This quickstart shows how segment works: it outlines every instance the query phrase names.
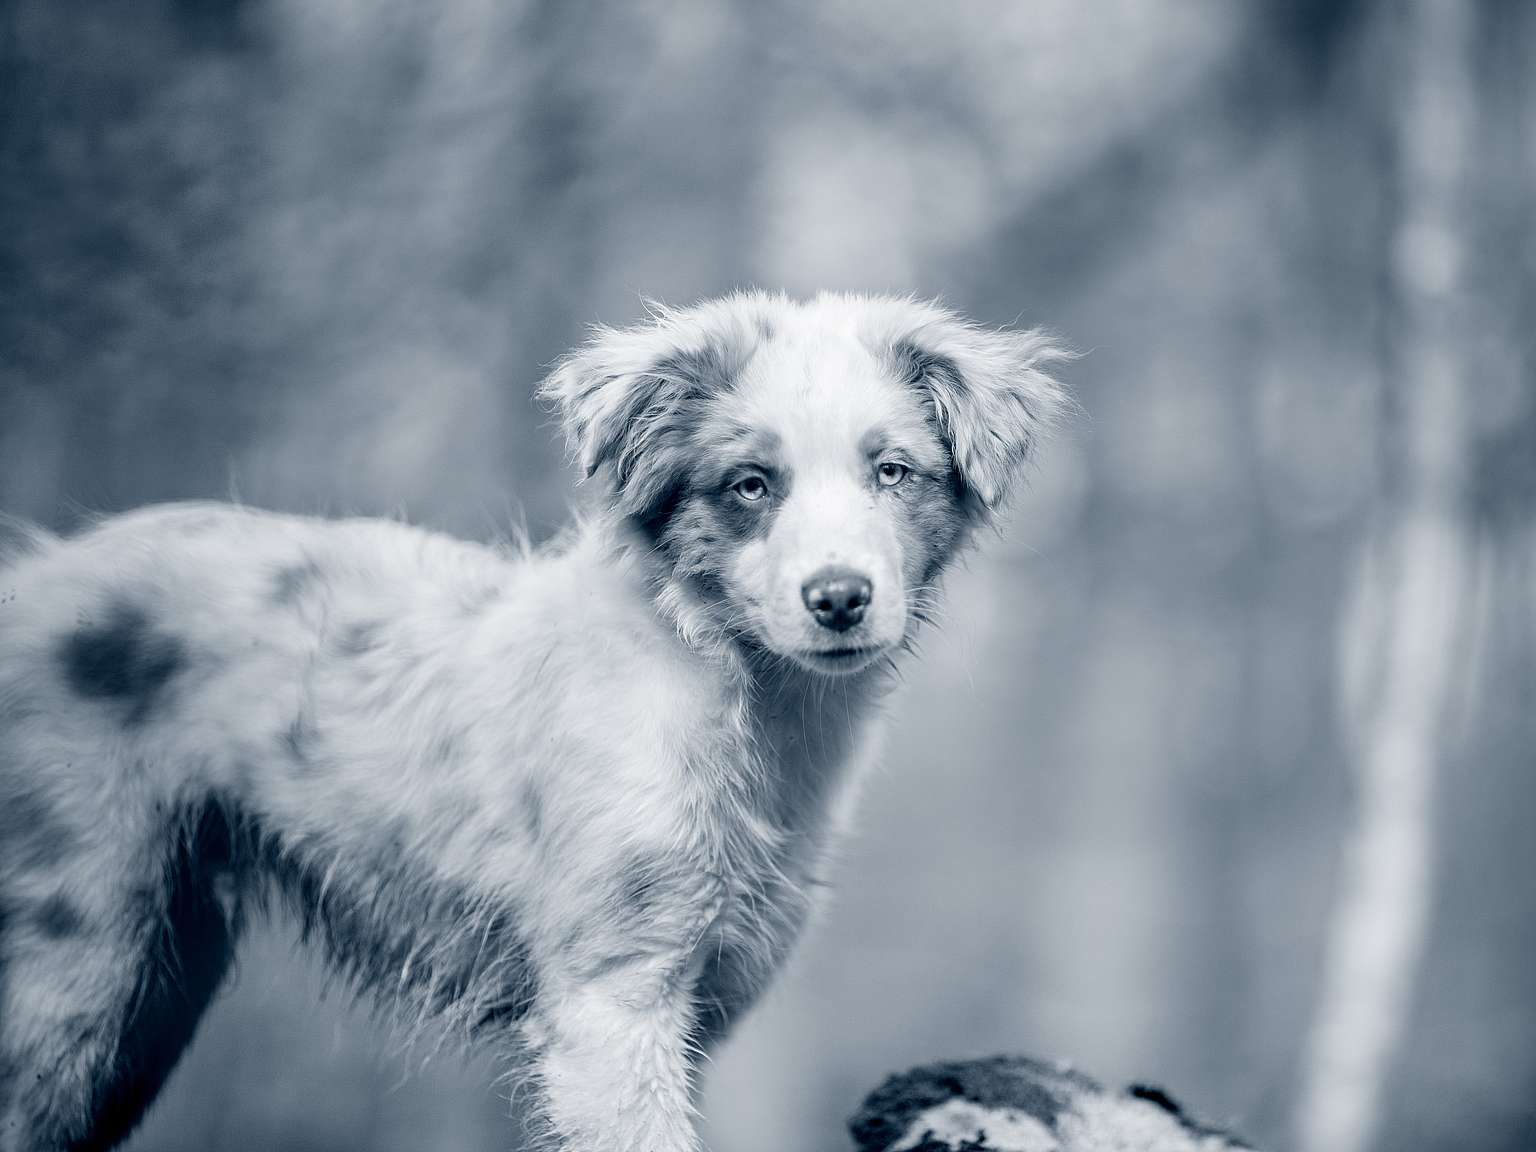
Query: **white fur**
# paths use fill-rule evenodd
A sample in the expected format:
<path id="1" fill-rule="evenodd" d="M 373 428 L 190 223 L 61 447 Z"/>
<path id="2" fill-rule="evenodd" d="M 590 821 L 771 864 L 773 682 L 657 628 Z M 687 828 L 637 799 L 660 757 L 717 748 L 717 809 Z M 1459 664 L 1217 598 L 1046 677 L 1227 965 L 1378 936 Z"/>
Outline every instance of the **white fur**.
<path id="1" fill-rule="evenodd" d="M 177 956 L 168 932 L 237 933 L 246 908 L 275 889 L 292 903 L 344 973 L 411 1026 L 436 1020 L 500 1051 L 528 1080 L 542 1136 L 590 1152 L 684 1152 L 697 1146 L 691 1122 L 694 1058 L 755 1001 L 805 923 L 895 655 L 932 599 L 912 576 L 921 558 L 936 572 L 1003 497 L 1060 395 L 1039 367 L 1057 354 L 1038 335 L 987 332 L 916 301 L 826 295 L 806 304 L 754 293 L 669 312 L 632 331 L 603 331 L 555 371 L 545 391 L 560 406 L 583 470 L 598 474 L 599 510 L 540 552 L 488 548 L 383 520 L 323 521 L 210 504 L 164 506 L 114 518 L 70 541 L 41 537 L 0 571 L 0 807 L 0 982 L 0 1148 L 9 1152 L 111 1138 L 111 1093 L 137 1090 L 123 1066 L 150 1021 L 141 1005 L 194 1020 L 202 1005 L 177 999 L 196 956 Z M 726 418 L 772 431 L 790 476 L 772 524 L 733 545 L 646 534 L 637 518 Z M 853 675 L 818 674 L 829 640 L 799 601 L 806 576 L 832 561 L 869 572 L 876 590 Z M 902 519 L 915 506 L 875 486 L 860 440 L 880 421 L 924 469 L 958 469 L 953 507 L 940 508 L 932 476 L 926 537 Z M 891 348 L 915 339 L 961 376 L 918 384 L 892 376 Z M 730 395 L 701 397 L 694 370 L 727 373 Z"/>

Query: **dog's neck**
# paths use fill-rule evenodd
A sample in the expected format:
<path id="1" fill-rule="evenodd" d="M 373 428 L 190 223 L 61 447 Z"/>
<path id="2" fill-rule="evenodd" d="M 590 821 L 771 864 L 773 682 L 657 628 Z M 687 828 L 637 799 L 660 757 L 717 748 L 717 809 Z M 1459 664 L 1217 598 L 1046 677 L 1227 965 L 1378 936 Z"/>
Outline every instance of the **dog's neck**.
<path id="1" fill-rule="evenodd" d="M 750 772 L 761 783 L 761 801 L 773 809 L 769 814 L 781 827 L 815 825 L 825 811 L 827 797 L 858 752 L 880 701 L 894 685 L 900 652 L 857 673 L 833 677 L 813 672 L 755 643 L 752 638 L 722 630 L 706 598 L 674 573 L 670 561 L 638 527 L 614 517 L 591 524 L 646 584 L 657 612 L 671 625 L 686 651 L 715 670 L 728 688 L 722 704 L 722 736 L 734 732 Z"/>
<path id="2" fill-rule="evenodd" d="M 862 672 L 833 678 L 813 673 L 773 654 L 748 650 L 740 654 L 745 673 L 746 714 L 755 750 L 771 780 L 779 821 L 789 826 L 814 824 L 824 814 L 829 791 L 836 789 L 855 759 L 893 679 L 891 667 L 884 662 Z"/>

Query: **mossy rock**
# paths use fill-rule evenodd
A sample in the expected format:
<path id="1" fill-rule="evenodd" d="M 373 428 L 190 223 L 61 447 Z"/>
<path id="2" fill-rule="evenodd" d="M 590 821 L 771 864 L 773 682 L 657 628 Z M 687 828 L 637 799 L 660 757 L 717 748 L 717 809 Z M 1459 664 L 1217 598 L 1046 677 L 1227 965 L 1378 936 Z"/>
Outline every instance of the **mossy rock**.
<path id="1" fill-rule="evenodd" d="M 996 1057 L 982 1060 L 931 1064 L 892 1077 L 868 1097 L 848 1126 L 861 1152 L 1200 1152 L 1251 1151 L 1251 1146 L 1228 1133 L 1194 1119 L 1161 1088 L 1139 1084 L 1117 1092 L 1070 1068 L 1023 1057 Z"/>

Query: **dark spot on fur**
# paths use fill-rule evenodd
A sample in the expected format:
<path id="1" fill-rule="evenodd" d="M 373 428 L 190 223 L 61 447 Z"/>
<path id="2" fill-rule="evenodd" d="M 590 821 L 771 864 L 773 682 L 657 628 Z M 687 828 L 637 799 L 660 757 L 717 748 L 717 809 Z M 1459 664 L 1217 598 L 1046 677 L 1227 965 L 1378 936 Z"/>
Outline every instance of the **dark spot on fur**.
<path id="1" fill-rule="evenodd" d="M 32 918 L 33 922 L 44 937 L 54 940 L 63 939 L 77 935 L 84 929 L 85 923 L 82 913 L 68 898 L 60 894 L 56 894 L 46 899 L 35 911 Z"/>
<path id="2" fill-rule="evenodd" d="M 275 606 L 290 606 L 298 602 L 321 576 L 319 566 L 312 560 L 307 559 L 302 562 L 282 566 L 274 576 L 270 596 L 271 603 Z"/>
<path id="3" fill-rule="evenodd" d="M 790 492 L 793 476 L 778 462 L 780 447 L 777 435 L 732 420 L 713 421 L 695 433 L 689 454 L 695 462 L 686 472 L 674 478 L 665 498 L 639 523 L 647 537 L 672 564 L 674 576 L 689 582 L 704 599 L 719 602 L 725 595 L 720 569 L 729 554 L 729 544 L 766 536 Z M 730 488 L 748 465 L 766 475 L 770 493 L 757 501 L 744 501 Z"/>
<path id="4" fill-rule="evenodd" d="M 786 491 L 778 489 L 771 495 L 754 502 L 743 501 L 730 491 L 717 494 L 712 502 L 713 521 L 734 540 L 759 539 L 767 536 L 771 529 L 777 511 L 782 505 Z M 779 483 L 788 483 L 781 479 Z"/>
<path id="5" fill-rule="evenodd" d="M 104 624 L 84 623 L 62 641 L 60 656 L 69 685 L 76 694 L 88 698 L 121 700 L 127 705 L 125 724 L 136 724 L 144 721 L 161 689 L 185 663 L 184 646 L 178 638 L 155 631 L 143 609 L 119 602 L 108 610 Z"/>
<path id="6" fill-rule="evenodd" d="M 658 543 L 673 520 L 687 493 L 686 485 L 678 480 L 669 486 L 650 505 L 634 518 L 634 522 L 649 542 Z"/>
<path id="7" fill-rule="evenodd" d="M 359 656 L 379 647 L 383 624 L 379 621 L 359 621 L 350 623 L 343 627 L 337 635 L 335 642 L 335 650 L 340 654 L 350 656 Z"/>
<path id="8" fill-rule="evenodd" d="M 214 889 L 213 879 L 228 870 L 232 859 L 231 826 L 223 814 L 211 805 L 188 827 L 178 823 L 167 831 L 171 850 L 164 864 L 163 889 L 145 893 L 141 921 L 154 926 L 140 970 L 143 974 L 110 1066 L 99 1069 L 90 1110 L 90 1127 L 64 1145 L 72 1152 L 102 1152 L 115 1146 L 134 1129 L 180 1057 L 229 965 L 235 935 Z"/>
<path id="9" fill-rule="evenodd" d="M 929 480 L 913 480 L 908 483 L 904 499 L 907 513 L 896 524 L 902 543 L 902 551 L 909 587 L 917 596 L 916 608 L 920 617 L 927 619 L 938 595 L 938 582 L 944 570 L 965 543 L 967 531 L 973 523 L 962 505 L 945 486 Z"/>

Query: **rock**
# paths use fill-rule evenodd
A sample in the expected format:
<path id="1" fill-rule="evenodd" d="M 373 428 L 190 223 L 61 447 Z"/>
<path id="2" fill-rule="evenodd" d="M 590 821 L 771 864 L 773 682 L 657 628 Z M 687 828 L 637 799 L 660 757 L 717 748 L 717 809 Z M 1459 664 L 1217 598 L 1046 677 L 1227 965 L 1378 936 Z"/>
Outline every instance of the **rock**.
<path id="1" fill-rule="evenodd" d="M 861 1152 L 1222 1152 L 1252 1149 L 1236 1137 L 1191 1118 L 1163 1089 L 1143 1084 L 1117 1092 L 1072 1069 L 1023 1057 L 996 1057 L 982 1060 L 931 1064 L 892 1077 L 868 1097 L 848 1126 Z"/>

